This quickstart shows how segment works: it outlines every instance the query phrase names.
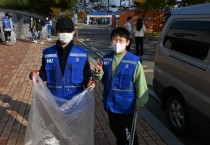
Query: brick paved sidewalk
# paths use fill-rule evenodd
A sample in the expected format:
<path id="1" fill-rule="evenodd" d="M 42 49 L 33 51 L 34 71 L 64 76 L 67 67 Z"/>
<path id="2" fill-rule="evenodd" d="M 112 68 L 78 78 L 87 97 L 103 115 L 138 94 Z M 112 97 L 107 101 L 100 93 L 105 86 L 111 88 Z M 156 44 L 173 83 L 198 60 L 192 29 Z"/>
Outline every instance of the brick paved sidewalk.
<path id="1" fill-rule="evenodd" d="M 17 41 L 17 43 L 13 46 L 7 46 L 0 42 L 0 104 L 0 145 L 23 145 L 25 133 L 27 125 L 27 119 L 28 117 L 32 99 L 33 89 L 32 83 L 28 77 L 30 71 L 35 69 L 39 69 L 41 64 L 42 51 L 47 45 L 51 45 L 53 42 L 52 40 L 51 44 L 45 41 L 46 45 L 35 44 L 35 43 Z M 98 83 L 95 90 L 96 105 L 95 108 L 95 145 L 115 145 L 115 139 L 109 127 L 107 113 L 104 111 L 102 103 L 102 94 L 103 86 L 99 83 Z M 143 118 L 139 114 L 138 118 L 137 127 L 138 136 L 140 145 L 166 145 L 163 139 L 157 134 Z M 93 69 L 93 64 L 91 61 L 91 66 Z"/>

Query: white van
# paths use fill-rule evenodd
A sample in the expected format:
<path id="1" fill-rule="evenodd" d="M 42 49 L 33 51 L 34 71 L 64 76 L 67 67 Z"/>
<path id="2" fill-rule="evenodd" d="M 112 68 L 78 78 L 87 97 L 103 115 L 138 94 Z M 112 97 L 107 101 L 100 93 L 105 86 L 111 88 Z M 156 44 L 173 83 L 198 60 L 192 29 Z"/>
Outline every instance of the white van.
<path id="1" fill-rule="evenodd" d="M 155 64 L 153 84 L 154 89 L 157 95 L 162 100 L 162 107 L 166 110 L 169 123 L 173 131 L 180 134 L 184 134 L 190 128 L 196 131 L 198 134 L 207 136 L 209 140 L 210 134 L 210 50 L 210 3 L 203 4 L 186 7 L 174 10 L 165 25 L 161 34 L 158 44 L 155 57 Z"/>

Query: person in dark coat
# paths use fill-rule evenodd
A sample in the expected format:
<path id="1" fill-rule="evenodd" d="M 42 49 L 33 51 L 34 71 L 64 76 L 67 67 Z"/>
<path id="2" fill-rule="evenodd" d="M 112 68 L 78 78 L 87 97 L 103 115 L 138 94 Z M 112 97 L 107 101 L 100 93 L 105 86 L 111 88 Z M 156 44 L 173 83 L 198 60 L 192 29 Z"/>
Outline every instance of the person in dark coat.
<path id="1" fill-rule="evenodd" d="M 55 45 L 49 47 L 43 50 L 42 65 L 38 73 L 32 71 L 29 76 L 31 80 L 33 75 L 40 76 L 43 81 L 46 81 L 47 86 L 52 94 L 57 97 L 62 99 L 71 100 L 72 97 L 84 91 L 84 89 L 89 87 L 93 89 L 95 87 L 95 83 L 88 58 L 88 52 L 82 48 L 78 47 L 73 44 L 73 36 L 75 32 L 75 28 L 74 24 L 70 18 L 63 17 L 65 18 L 59 18 L 56 24 L 56 32 L 58 36 L 58 40 L 57 40 Z"/>
<path id="2" fill-rule="evenodd" d="M 29 29 L 31 33 L 32 37 L 32 42 L 37 43 L 36 39 L 37 37 L 35 31 L 36 33 L 36 21 L 31 15 L 29 25 Z"/>
<path id="3" fill-rule="evenodd" d="M 40 18 L 37 20 L 36 26 L 36 30 L 38 35 L 37 39 L 38 38 L 40 42 L 40 44 L 44 44 L 43 40 L 43 36 L 42 31 L 44 25 Z"/>

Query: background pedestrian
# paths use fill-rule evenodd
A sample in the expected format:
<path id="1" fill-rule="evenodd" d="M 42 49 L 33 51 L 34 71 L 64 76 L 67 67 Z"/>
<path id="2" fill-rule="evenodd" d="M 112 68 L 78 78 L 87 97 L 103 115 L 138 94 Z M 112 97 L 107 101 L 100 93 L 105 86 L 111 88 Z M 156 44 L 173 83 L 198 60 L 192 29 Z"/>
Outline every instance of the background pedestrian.
<path id="1" fill-rule="evenodd" d="M 37 40 L 36 32 L 35 34 L 36 30 L 36 22 L 35 17 L 34 19 L 31 15 L 29 25 L 29 29 L 31 33 L 32 37 L 32 42 L 37 43 L 36 38 Z"/>
<path id="2" fill-rule="evenodd" d="M 134 32 L 136 47 L 136 55 L 138 56 L 142 56 L 144 53 L 143 46 L 143 42 L 145 31 L 146 33 L 146 28 L 144 24 L 143 23 L 141 18 L 138 18 L 137 23 L 135 24 L 133 32 Z"/>
<path id="3" fill-rule="evenodd" d="M 4 33 L 6 43 L 8 46 L 9 40 L 10 42 L 11 31 L 13 31 L 13 23 L 11 18 L 9 18 L 9 13 L 7 12 L 6 11 L 5 16 L 2 20 L 2 26 Z"/>
<path id="4" fill-rule="evenodd" d="M 43 36 L 42 31 L 44 25 L 40 18 L 37 20 L 37 23 L 36 28 L 38 36 L 37 38 L 39 39 L 40 43 L 40 44 L 44 44 L 43 40 Z"/>
<path id="5" fill-rule="evenodd" d="M 45 26 L 46 24 L 47 32 L 47 40 L 51 41 L 51 37 L 52 25 L 52 20 L 50 18 L 46 17 Z"/>

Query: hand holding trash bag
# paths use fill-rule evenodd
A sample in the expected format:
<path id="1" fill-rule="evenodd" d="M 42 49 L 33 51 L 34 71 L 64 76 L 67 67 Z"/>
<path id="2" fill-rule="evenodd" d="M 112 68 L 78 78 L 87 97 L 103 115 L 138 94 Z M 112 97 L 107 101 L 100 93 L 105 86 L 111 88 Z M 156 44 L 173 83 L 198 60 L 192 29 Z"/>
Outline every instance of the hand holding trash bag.
<path id="1" fill-rule="evenodd" d="M 35 71 L 30 72 L 29 76 L 30 80 L 32 80 L 34 76 L 37 82 L 38 82 L 39 71 L 37 70 L 33 70 Z"/>
<path id="2" fill-rule="evenodd" d="M 43 144 L 54 145 L 94 145 L 94 99 L 95 101 L 93 90 L 87 88 L 82 92 L 74 96 L 69 100 L 62 99 L 52 95 L 49 90 L 39 76 L 37 76 L 38 82 L 34 79 L 33 80 L 34 93 L 30 110 L 25 138 L 25 145 L 39 145 Z"/>
<path id="3" fill-rule="evenodd" d="M 34 118 L 34 124 L 32 121 L 31 125 L 36 124 L 36 119 L 37 119 L 38 127 L 40 123 L 43 128 L 39 128 L 32 133 L 31 137 L 39 134 L 39 132 L 43 131 L 42 133 L 47 135 L 39 136 L 37 138 L 38 142 L 32 138 L 33 145 L 44 144 L 74 145 L 93 145 L 94 123 L 93 124 L 94 116 L 94 105 L 91 100 L 92 100 L 93 89 L 95 85 L 94 77 L 90 68 L 90 64 L 88 58 L 88 52 L 84 49 L 74 45 L 73 41 L 73 37 L 75 32 L 74 24 L 70 18 L 63 17 L 57 20 L 56 25 L 56 31 L 58 38 L 55 45 L 49 47 L 43 50 L 42 64 L 40 69 L 29 74 L 29 78 L 31 79 L 35 77 L 34 90 L 37 99 L 34 103 L 34 109 L 38 112 L 41 117 L 40 119 Z M 87 131 L 84 129 L 90 130 L 92 133 L 84 133 Z M 89 111 L 92 115 L 87 115 Z M 92 121 L 87 124 L 87 120 Z M 52 138 L 53 143 L 49 142 Z M 43 80 L 47 83 L 42 83 Z M 42 129 L 46 127 L 46 130 Z M 85 96 L 88 95 L 89 97 Z M 54 141 L 53 136 L 55 139 Z"/>

